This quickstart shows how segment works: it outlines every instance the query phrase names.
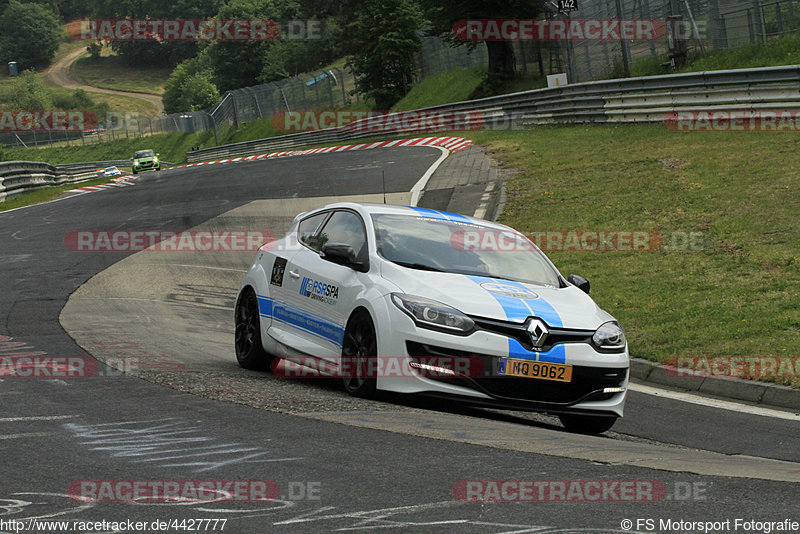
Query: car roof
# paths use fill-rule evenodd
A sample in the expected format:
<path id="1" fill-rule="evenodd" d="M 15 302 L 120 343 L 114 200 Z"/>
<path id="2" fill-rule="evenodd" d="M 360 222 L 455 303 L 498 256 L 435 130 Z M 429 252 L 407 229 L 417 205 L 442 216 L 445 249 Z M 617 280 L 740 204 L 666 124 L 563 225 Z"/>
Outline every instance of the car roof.
<path id="1" fill-rule="evenodd" d="M 361 213 L 365 216 L 380 214 L 400 215 L 421 217 L 425 217 L 469 224 L 474 224 L 499 229 L 507 230 L 509 227 L 494 222 L 454 213 L 426 208 L 389 204 L 358 202 L 340 202 L 327 205 L 314 211 L 319 211 L 327 209 L 352 209 Z"/>

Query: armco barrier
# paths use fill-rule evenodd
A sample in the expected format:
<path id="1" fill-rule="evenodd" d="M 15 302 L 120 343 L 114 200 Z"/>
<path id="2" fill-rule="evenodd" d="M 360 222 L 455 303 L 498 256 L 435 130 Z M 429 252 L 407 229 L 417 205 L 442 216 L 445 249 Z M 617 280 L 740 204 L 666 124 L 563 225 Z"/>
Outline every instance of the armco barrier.
<path id="1" fill-rule="evenodd" d="M 552 88 L 527 91 L 415 110 L 418 113 L 472 112 L 481 114 L 484 128 L 523 128 L 546 124 L 605 122 L 662 122 L 668 113 L 678 111 L 719 111 L 776 109 L 800 111 L 800 65 L 698 72 L 586 82 Z M 421 132 L 413 129 L 377 131 L 364 127 L 368 119 L 362 119 L 340 127 L 280 136 L 189 152 L 186 159 L 190 163 L 236 157 L 277 150 L 286 150 L 316 145 L 335 144 L 371 137 Z M 448 131 L 446 122 L 438 131 Z"/>
<path id="2" fill-rule="evenodd" d="M 4 201 L 6 197 L 44 187 L 85 181 L 97 177 L 96 167 L 90 163 L 53 166 L 45 162 L 12 161 L 0 163 L 0 202 Z"/>

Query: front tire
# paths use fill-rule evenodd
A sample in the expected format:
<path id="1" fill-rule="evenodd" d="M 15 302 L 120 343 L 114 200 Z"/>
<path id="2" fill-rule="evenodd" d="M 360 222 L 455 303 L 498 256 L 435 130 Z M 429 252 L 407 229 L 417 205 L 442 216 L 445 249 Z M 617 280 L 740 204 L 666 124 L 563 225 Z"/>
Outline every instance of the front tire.
<path id="1" fill-rule="evenodd" d="M 559 419 L 569 432 L 584 434 L 600 434 L 609 430 L 615 423 L 618 418 L 615 416 L 596 416 L 572 414 L 560 414 Z"/>
<path id="2" fill-rule="evenodd" d="M 243 368 L 251 370 L 263 370 L 268 368 L 273 358 L 264 351 L 261 340 L 260 318 L 257 298 L 255 293 L 250 289 L 243 291 L 237 302 L 235 313 L 235 350 L 238 363 Z"/>
<path id="3" fill-rule="evenodd" d="M 345 330 L 342 351 L 342 361 L 346 362 L 343 380 L 345 390 L 352 396 L 364 398 L 374 397 L 377 387 L 377 379 L 373 376 L 375 368 L 373 364 L 377 356 L 377 341 L 374 324 L 369 313 L 361 308 L 352 315 Z"/>

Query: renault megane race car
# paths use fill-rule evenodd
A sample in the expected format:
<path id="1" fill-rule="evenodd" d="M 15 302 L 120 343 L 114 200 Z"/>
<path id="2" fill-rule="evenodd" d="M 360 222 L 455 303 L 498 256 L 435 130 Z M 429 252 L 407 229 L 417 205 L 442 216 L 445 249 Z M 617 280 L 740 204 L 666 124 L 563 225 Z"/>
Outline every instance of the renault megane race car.
<path id="1" fill-rule="evenodd" d="M 421 208 L 376 204 L 338 203 L 298 215 L 284 238 L 261 247 L 243 282 L 235 307 L 235 351 L 240 366 L 250 369 L 276 368 L 276 363 L 296 362 L 329 375 L 342 377 L 346 391 L 354 396 L 369 396 L 377 390 L 448 397 L 479 405 L 538 411 L 558 415 L 568 430 L 596 433 L 608 430 L 623 413 L 629 370 L 628 345 L 621 325 L 589 297 L 589 282 L 574 274 L 565 279 L 533 242 L 507 226 L 459 215 Z M 391 358 L 395 366 L 373 364 Z"/>
<path id="2" fill-rule="evenodd" d="M 110 177 L 121 176 L 122 172 L 115 166 L 111 166 L 104 169 L 101 173 L 103 177 Z"/>

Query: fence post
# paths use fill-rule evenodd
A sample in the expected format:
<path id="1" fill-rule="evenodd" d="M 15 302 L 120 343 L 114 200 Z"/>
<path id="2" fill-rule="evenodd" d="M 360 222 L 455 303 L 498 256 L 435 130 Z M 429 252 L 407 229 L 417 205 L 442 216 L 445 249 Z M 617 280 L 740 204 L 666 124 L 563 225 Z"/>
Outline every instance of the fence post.
<path id="1" fill-rule="evenodd" d="M 622 56 L 623 68 L 624 76 L 629 78 L 630 74 L 629 55 L 628 43 L 624 40 L 620 40 L 620 44 Z M 615 0 L 616 14 L 616 18 L 620 20 L 624 19 L 623 15 L 623 11 L 620 0 Z"/>
<path id="2" fill-rule="evenodd" d="M 753 6 L 755 10 L 755 16 L 756 28 L 760 36 L 759 41 L 762 42 L 766 42 L 765 28 L 763 22 L 763 14 L 761 9 L 759 0 L 753 0 Z"/>
<path id="3" fill-rule="evenodd" d="M 346 105 L 346 95 L 344 85 L 344 74 L 342 70 L 337 67 L 334 67 L 334 71 L 335 70 L 339 73 L 338 82 L 341 88 L 342 98 L 342 105 Z"/>
<path id="4" fill-rule="evenodd" d="M 711 0 L 710 3 L 709 18 L 710 26 L 709 28 L 712 40 L 712 44 L 715 50 L 727 48 L 727 36 L 725 30 L 724 21 L 721 16 L 720 11 L 719 0 Z"/>

